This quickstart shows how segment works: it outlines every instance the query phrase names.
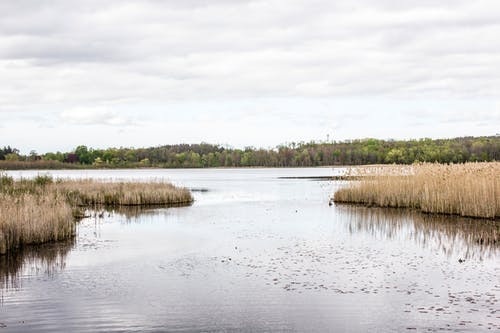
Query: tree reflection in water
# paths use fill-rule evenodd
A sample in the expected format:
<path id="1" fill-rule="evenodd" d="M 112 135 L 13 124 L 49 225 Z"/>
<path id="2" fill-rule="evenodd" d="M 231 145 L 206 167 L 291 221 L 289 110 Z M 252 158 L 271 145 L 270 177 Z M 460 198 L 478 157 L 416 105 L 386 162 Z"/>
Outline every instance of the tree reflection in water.
<path id="1" fill-rule="evenodd" d="M 422 247 L 434 250 L 438 249 L 448 256 L 458 255 L 465 259 L 476 259 L 480 260 L 497 255 L 500 248 L 500 221 L 492 220 L 476 219 L 445 215 L 427 214 L 412 210 L 381 208 L 375 208 L 347 205 L 337 205 L 337 209 L 347 218 L 349 231 L 353 233 L 366 232 L 382 240 L 387 239 L 395 239 L 410 240 Z"/>

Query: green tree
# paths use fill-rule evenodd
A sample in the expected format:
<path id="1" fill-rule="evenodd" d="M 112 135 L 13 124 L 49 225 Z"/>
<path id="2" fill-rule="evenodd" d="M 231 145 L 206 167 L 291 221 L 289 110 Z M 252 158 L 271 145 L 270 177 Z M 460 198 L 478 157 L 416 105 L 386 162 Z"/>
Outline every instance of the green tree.
<path id="1" fill-rule="evenodd" d="M 394 148 L 389 151 L 386 156 L 386 162 L 389 163 L 403 163 L 404 161 L 404 153 L 402 149 Z"/>
<path id="2" fill-rule="evenodd" d="M 16 153 L 10 153 L 5 155 L 5 160 L 10 161 L 19 161 L 20 156 Z"/>
<path id="3" fill-rule="evenodd" d="M 75 149 L 75 153 L 78 157 L 80 163 L 85 164 L 89 164 L 93 163 L 94 160 L 91 153 L 86 146 L 82 145 L 80 146 L 79 146 Z"/>
<path id="4" fill-rule="evenodd" d="M 98 157 L 94 159 L 93 165 L 100 166 L 103 164 L 103 160 L 99 157 Z"/>

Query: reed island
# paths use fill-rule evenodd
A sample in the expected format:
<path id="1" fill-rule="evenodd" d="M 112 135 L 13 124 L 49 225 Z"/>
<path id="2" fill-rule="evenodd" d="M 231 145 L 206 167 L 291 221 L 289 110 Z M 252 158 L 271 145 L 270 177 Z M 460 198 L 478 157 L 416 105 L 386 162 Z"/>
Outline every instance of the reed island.
<path id="1" fill-rule="evenodd" d="M 96 209 L 104 207 L 131 206 L 140 206 L 179 205 L 192 203 L 193 198 L 189 189 L 177 187 L 169 183 L 161 182 L 120 182 L 100 181 L 87 179 L 79 180 L 70 180 L 54 179 L 48 176 L 38 176 L 33 179 L 25 179 L 15 180 L 8 176 L 0 175 L 0 254 L 4 254 L 29 244 L 37 244 L 66 239 L 75 236 L 75 222 L 84 215 L 85 209 Z"/>

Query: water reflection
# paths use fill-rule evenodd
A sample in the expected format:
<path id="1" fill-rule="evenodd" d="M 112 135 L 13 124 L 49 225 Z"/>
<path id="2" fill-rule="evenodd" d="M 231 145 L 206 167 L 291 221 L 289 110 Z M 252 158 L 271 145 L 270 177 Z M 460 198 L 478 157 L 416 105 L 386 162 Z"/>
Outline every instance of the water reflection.
<path id="1" fill-rule="evenodd" d="M 26 277 L 44 275 L 51 276 L 57 272 L 63 270 L 66 265 L 66 257 L 71 250 L 75 247 L 77 241 L 75 237 L 68 240 L 58 242 L 39 245 L 32 245 L 26 246 L 14 252 L 4 255 L 0 255 L 0 289 L 17 289 L 21 287 L 21 278 Z M 86 210 L 84 216 L 87 218 L 105 221 L 115 216 L 124 216 L 127 222 L 136 222 L 140 221 L 142 217 L 159 214 L 161 208 L 166 208 L 165 205 L 160 206 L 149 206 L 145 207 L 137 206 L 103 207 L 98 209 Z"/>
<path id="2" fill-rule="evenodd" d="M 75 238 L 55 243 L 50 243 L 37 246 L 27 246 L 15 252 L 4 255 L 0 255 L 0 289 L 20 288 L 21 276 L 30 276 L 34 275 L 45 274 L 50 276 L 63 269 L 64 269 L 66 257 L 70 251 L 75 245 Z"/>
<path id="3" fill-rule="evenodd" d="M 104 207 L 94 210 L 89 210 L 85 212 L 86 216 L 94 219 L 103 220 L 114 217 L 124 217 L 126 222 L 131 223 L 139 223 L 142 221 L 141 219 L 147 216 L 153 216 L 161 214 L 166 209 L 176 207 L 182 207 L 186 206 L 184 203 L 180 205 L 167 205 L 169 206 L 161 205 L 135 206 L 124 206 L 108 207 Z"/>
<path id="4" fill-rule="evenodd" d="M 159 214 L 163 209 L 178 207 L 185 207 L 193 204 L 187 204 L 183 203 L 181 204 L 159 205 L 153 205 L 141 206 L 137 205 L 127 206 L 100 206 L 85 210 L 82 214 L 83 217 L 88 218 L 93 218 L 102 219 L 111 217 L 116 215 L 120 216 L 124 216 L 129 222 L 133 220 L 137 222 L 137 218 L 142 216 L 155 215 Z"/>
<path id="5" fill-rule="evenodd" d="M 366 232 L 379 239 L 397 239 L 410 240 L 425 248 L 442 251 L 446 256 L 460 256 L 464 259 L 484 259 L 497 255 L 500 250 L 500 221 L 494 220 L 473 219 L 456 216 L 425 214 L 417 211 L 396 209 L 378 208 L 371 208 L 348 205 L 338 205 L 337 207 L 347 218 L 349 231 L 353 233 Z"/>

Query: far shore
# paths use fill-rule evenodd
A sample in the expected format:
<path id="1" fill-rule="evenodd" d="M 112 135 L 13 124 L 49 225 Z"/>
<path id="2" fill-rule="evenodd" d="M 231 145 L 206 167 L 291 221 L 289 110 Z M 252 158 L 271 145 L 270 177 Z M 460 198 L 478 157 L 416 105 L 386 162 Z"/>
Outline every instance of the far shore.
<path id="1" fill-rule="evenodd" d="M 339 169 L 343 168 L 368 166 L 369 165 L 332 165 L 310 166 L 228 166 L 206 167 L 190 167 L 186 166 L 176 167 L 151 166 L 135 165 L 98 165 L 89 165 L 65 163 L 45 163 L 44 161 L 22 162 L 16 162 L 15 164 L 5 161 L 0 161 L 0 172 L 3 171 L 42 170 L 166 170 L 189 169 L 197 170 L 204 169 L 219 169 L 223 170 L 232 169 L 301 169 L 305 168 L 324 169 Z M 386 166 L 392 164 L 374 164 L 369 166 Z"/>

